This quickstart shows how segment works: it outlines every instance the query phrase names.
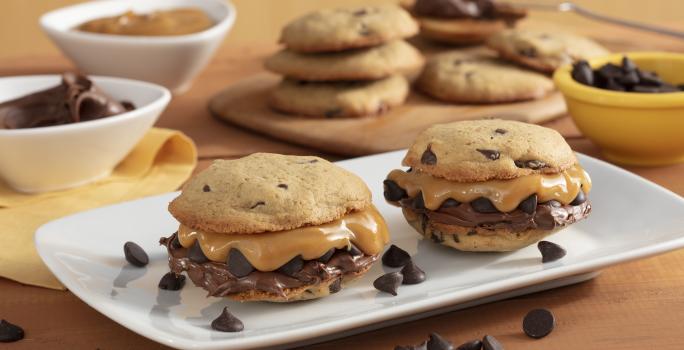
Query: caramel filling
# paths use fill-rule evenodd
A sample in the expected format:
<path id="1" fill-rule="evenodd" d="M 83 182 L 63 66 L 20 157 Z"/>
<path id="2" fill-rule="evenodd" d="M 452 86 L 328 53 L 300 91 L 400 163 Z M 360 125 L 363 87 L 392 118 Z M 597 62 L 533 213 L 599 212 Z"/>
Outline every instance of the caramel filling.
<path id="1" fill-rule="evenodd" d="M 367 255 L 379 254 L 389 241 L 389 236 L 386 223 L 375 207 L 372 206 L 363 211 L 351 213 L 337 220 L 322 225 L 305 227 L 284 231 L 249 234 L 227 234 L 198 231 L 181 225 L 178 231 L 178 239 L 182 246 L 188 248 L 198 241 L 203 252 L 212 261 L 225 263 L 230 249 L 237 248 L 258 271 L 274 271 L 295 257 L 301 255 L 304 260 L 311 260 L 319 258 L 332 248 L 350 248 L 352 243 Z"/>
<path id="2" fill-rule="evenodd" d="M 494 180 L 479 182 L 455 182 L 416 171 L 406 172 L 399 170 L 393 170 L 387 177 L 406 191 L 410 198 L 422 192 L 423 197 L 426 208 L 434 211 L 438 209 L 445 200 L 451 198 L 460 202 L 470 202 L 480 197 L 488 198 L 500 212 L 510 212 L 516 209 L 520 203 L 532 194 L 537 194 L 539 203 L 555 200 L 565 205 L 571 203 L 582 189 L 586 195 L 591 190 L 591 181 L 588 174 L 580 165 L 577 164 L 559 174 L 534 174 L 508 180 Z"/>
<path id="3" fill-rule="evenodd" d="M 203 10 L 196 8 L 177 8 L 168 10 L 154 12 L 146 14 L 139 14 L 129 11 L 117 16 L 94 19 L 78 26 L 77 29 L 81 31 L 106 34 L 119 35 L 144 36 L 159 36 L 182 35 L 190 34 L 200 32 L 213 26 L 214 22 Z"/>

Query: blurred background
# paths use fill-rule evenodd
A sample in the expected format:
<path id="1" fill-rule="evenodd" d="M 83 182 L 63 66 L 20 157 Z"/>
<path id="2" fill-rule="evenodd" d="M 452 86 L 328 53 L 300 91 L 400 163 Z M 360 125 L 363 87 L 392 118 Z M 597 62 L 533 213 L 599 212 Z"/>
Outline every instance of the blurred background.
<path id="1" fill-rule="evenodd" d="M 259 42 L 270 43 L 275 41 L 282 26 L 291 19 L 308 11 L 320 8 L 361 4 L 396 2 L 389 0 L 232 0 L 238 11 L 237 23 L 226 39 L 234 44 L 255 43 Z M 86 1 L 82 0 L 0 0 L 0 58 L 58 54 L 57 50 L 42 33 L 37 23 L 40 15 L 53 9 Z M 577 4 L 608 15 L 676 28 L 684 29 L 684 0 L 655 0 L 645 1 L 623 0 L 574 0 Z M 533 19 L 540 21 L 548 21 L 580 31 L 588 21 L 574 14 L 546 12 L 534 12 Z M 509 0 L 513 3 L 531 3 L 554 4 L 560 1 L 536 0 L 517 1 Z M 628 40 L 630 38 L 614 38 Z"/>

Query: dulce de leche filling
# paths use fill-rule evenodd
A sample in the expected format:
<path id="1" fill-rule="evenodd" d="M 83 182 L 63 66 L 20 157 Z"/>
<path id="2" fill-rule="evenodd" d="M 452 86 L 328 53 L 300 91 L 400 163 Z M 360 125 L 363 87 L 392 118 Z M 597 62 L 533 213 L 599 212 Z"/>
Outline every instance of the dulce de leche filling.
<path id="1" fill-rule="evenodd" d="M 586 195 L 591 190 L 591 181 L 587 173 L 578 163 L 560 173 L 556 174 L 535 174 L 507 180 L 494 180 L 479 182 L 457 182 L 435 177 L 417 171 L 405 172 L 401 170 L 394 170 L 388 175 L 388 179 L 393 181 L 400 187 L 406 191 L 409 197 L 414 197 L 421 192 L 426 208 L 434 211 L 438 209 L 443 202 L 450 198 L 462 202 L 470 202 L 481 197 L 489 199 L 500 212 L 510 212 L 516 209 L 520 203 L 532 194 L 537 194 L 539 203 L 554 200 L 566 205 L 572 202 L 577 196 L 581 189 Z"/>
<path id="2" fill-rule="evenodd" d="M 186 248 L 191 247 L 197 240 L 205 256 L 212 261 L 225 263 L 229 252 L 233 248 L 238 249 L 258 271 L 274 271 L 295 257 L 299 255 L 305 260 L 310 260 L 318 258 L 333 248 L 349 248 L 352 243 L 367 255 L 375 255 L 380 253 L 389 240 L 389 236 L 386 223 L 375 207 L 371 206 L 363 211 L 350 213 L 339 219 L 322 225 L 304 227 L 283 231 L 249 234 L 229 234 L 200 231 L 181 225 L 178 231 L 178 238 L 181 245 Z"/>

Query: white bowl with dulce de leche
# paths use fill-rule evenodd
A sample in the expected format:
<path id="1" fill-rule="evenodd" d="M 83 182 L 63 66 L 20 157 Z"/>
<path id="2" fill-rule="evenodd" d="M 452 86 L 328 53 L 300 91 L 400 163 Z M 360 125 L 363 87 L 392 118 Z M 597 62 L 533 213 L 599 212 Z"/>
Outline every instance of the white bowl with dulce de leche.
<path id="1" fill-rule="evenodd" d="M 182 93 L 189 88 L 193 80 L 208 63 L 235 21 L 236 11 L 230 2 L 222 0 L 106 0 L 94 1 L 58 9 L 45 14 L 40 19 L 40 26 L 66 56 L 70 58 L 83 73 L 115 76 L 147 81 L 162 85 L 177 93 Z"/>

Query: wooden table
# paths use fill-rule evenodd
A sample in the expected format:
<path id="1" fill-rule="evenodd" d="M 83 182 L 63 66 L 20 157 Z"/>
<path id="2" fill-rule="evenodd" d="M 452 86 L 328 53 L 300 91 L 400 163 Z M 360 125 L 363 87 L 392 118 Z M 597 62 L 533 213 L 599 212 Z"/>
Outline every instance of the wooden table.
<path id="1" fill-rule="evenodd" d="M 609 268 L 593 280 L 580 284 L 498 302 L 386 328 L 330 342 L 310 346 L 305 349 L 392 349 L 394 345 L 419 343 L 434 331 L 457 343 L 488 334 L 494 335 L 510 349 L 683 349 L 684 343 L 684 250 L 653 258 Z M 164 347 L 134 333 L 115 323 L 86 305 L 70 293 L 26 286 L 0 278 L 0 316 L 25 327 L 26 339 L 15 343 L 3 344 L 3 349 L 160 349 Z M 199 169 L 206 167 L 211 159 L 239 157 L 257 151 L 319 155 L 332 159 L 338 158 L 238 129 L 210 118 L 205 105 L 208 97 L 229 83 L 259 70 L 262 56 L 274 49 L 273 45 L 252 46 L 225 46 L 188 94 L 176 97 L 157 125 L 183 130 L 198 143 L 200 158 Z M 0 75 L 63 71 L 69 68 L 67 61 L 52 56 L 34 57 L 27 59 L 0 59 Z M 532 341 L 521 333 L 521 321 L 526 312 L 535 307 L 545 307 L 554 311 L 558 322 L 556 330 L 543 340 Z M 656 168 L 627 168 L 632 171 L 664 186 L 684 196 L 684 165 Z M 546 124 L 564 133 L 573 149 L 590 155 L 600 157 L 597 149 L 577 131 L 568 116 Z M 622 33 L 618 36 L 611 37 L 618 42 L 631 36 Z M 683 50 L 684 46 L 670 42 L 673 50 Z M 608 38 L 612 34 L 597 30 Z M 218 75 L 226 79 L 209 79 Z"/>

